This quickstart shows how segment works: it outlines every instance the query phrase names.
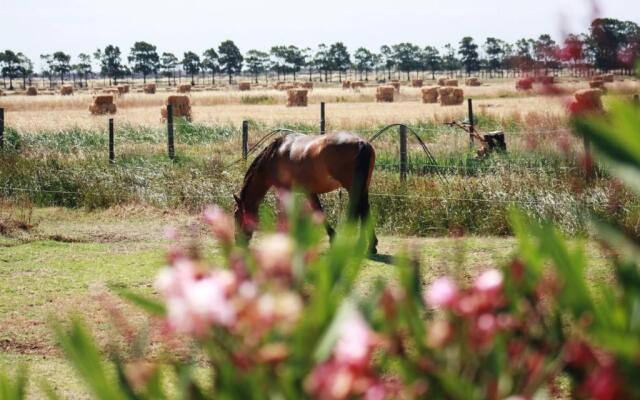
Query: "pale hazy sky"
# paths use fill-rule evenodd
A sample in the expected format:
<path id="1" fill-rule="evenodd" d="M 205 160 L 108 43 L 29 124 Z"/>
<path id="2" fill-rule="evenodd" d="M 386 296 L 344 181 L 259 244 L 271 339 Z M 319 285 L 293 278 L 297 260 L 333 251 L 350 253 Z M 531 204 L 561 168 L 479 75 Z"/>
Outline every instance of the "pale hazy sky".
<path id="1" fill-rule="evenodd" d="M 462 36 L 471 35 L 480 43 L 489 35 L 513 42 L 522 37 L 535 37 L 542 33 L 549 33 L 559 39 L 564 31 L 585 32 L 594 10 L 589 0 L 451 0 L 447 1 L 429 0 L 293 0 L 231 1 L 197 0 L 183 1 L 171 0 L 0 0 L 0 47 L 24 52 L 39 66 L 39 55 L 59 50 L 72 54 L 74 58 L 81 52 L 91 52 L 108 44 L 118 45 L 126 55 L 134 41 L 143 40 L 156 45 L 160 51 L 170 51 L 179 56 L 188 49 L 201 53 L 205 48 L 216 47 L 222 40 L 233 39 L 243 53 L 252 48 L 266 50 L 277 44 L 287 44 L 315 48 L 318 43 L 344 42 L 352 51 L 360 45 L 377 50 L 381 45 L 409 41 L 423 46 L 429 44 L 440 47 L 448 42 L 457 44 Z M 600 16 L 630 20 L 640 23 L 640 0 L 600 0 Z"/>

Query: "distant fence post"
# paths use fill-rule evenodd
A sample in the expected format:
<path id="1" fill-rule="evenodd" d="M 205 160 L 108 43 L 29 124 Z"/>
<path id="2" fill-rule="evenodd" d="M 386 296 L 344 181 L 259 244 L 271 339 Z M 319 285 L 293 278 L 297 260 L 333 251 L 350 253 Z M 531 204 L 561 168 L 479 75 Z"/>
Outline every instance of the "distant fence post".
<path id="1" fill-rule="evenodd" d="M 109 134 L 108 143 L 108 148 L 109 162 L 114 164 L 115 160 L 114 137 L 114 120 L 113 118 L 109 118 L 108 125 L 108 136 Z"/>
<path id="2" fill-rule="evenodd" d="M 636 106 L 640 106 L 640 96 L 637 94 L 635 94 L 633 100 L 634 98 L 634 103 Z"/>
<path id="3" fill-rule="evenodd" d="M 0 108 L 0 149 L 3 149 L 4 147 L 4 108 Z"/>
<path id="4" fill-rule="evenodd" d="M 407 128 L 404 124 L 399 126 L 400 144 L 400 176 L 402 182 L 406 182 L 407 176 Z"/>
<path id="5" fill-rule="evenodd" d="M 469 138 L 470 140 L 469 144 L 469 148 L 472 150 L 474 146 L 474 138 L 472 134 L 474 131 L 474 124 L 473 107 L 472 100 L 470 97 L 468 100 L 468 114 L 470 134 Z"/>
<path id="6" fill-rule="evenodd" d="M 326 129 L 325 110 L 325 102 L 321 102 L 320 105 L 320 134 L 323 135 L 326 133 Z"/>
<path id="7" fill-rule="evenodd" d="M 242 156 L 243 160 L 247 160 L 248 156 L 248 143 L 249 125 L 249 121 L 243 121 L 242 124 Z"/>
<path id="8" fill-rule="evenodd" d="M 167 137 L 168 155 L 171 160 L 175 159 L 174 137 L 173 114 L 173 107 L 170 103 L 167 106 Z"/>

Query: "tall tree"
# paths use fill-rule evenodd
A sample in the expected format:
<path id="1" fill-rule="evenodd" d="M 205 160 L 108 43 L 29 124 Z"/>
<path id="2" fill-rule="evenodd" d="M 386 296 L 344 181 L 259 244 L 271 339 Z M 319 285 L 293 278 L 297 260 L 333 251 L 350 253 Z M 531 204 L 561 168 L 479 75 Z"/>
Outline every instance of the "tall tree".
<path id="1" fill-rule="evenodd" d="M 515 42 L 516 54 L 517 59 L 516 63 L 516 67 L 522 70 L 529 70 L 533 67 L 532 46 L 532 40 L 523 38 Z"/>
<path id="2" fill-rule="evenodd" d="M 368 73 L 372 71 L 375 65 L 375 58 L 373 53 L 369 50 L 363 47 L 359 47 L 354 54 L 355 65 L 357 70 L 360 74 L 360 78 L 362 81 L 362 73 L 365 72 L 365 81 L 368 81 Z"/>
<path id="3" fill-rule="evenodd" d="M 53 72 L 60 75 L 61 83 L 64 84 L 64 78 L 65 74 L 69 73 L 71 69 L 70 60 L 71 56 L 61 51 L 56 51 L 52 56 L 52 62 Z"/>
<path id="4" fill-rule="evenodd" d="M 51 89 L 52 83 L 52 58 L 50 54 L 42 54 L 40 55 L 41 63 L 42 76 L 47 77 L 49 81 L 49 86 Z"/>
<path id="5" fill-rule="evenodd" d="M 460 62 L 464 67 L 467 75 L 474 71 L 478 71 L 480 66 L 479 62 L 478 45 L 474 42 L 473 38 L 467 36 L 462 39 L 459 46 L 458 52 L 461 57 Z"/>
<path id="6" fill-rule="evenodd" d="M 293 73 L 293 78 L 296 82 L 296 73 L 299 72 L 305 63 L 305 58 L 302 52 L 297 46 L 289 45 L 285 51 L 285 59 L 289 70 Z"/>
<path id="7" fill-rule="evenodd" d="M 241 72 L 243 61 L 243 57 L 240 51 L 233 41 L 228 40 L 221 43 L 218 49 L 219 59 L 221 71 L 228 75 L 229 83 L 231 84 L 233 75 Z"/>
<path id="8" fill-rule="evenodd" d="M 493 76 L 493 72 L 500 68 L 502 65 L 504 54 L 505 56 L 504 44 L 501 40 L 493 37 L 488 37 L 485 42 L 484 46 L 484 50 L 487 55 L 488 61 L 488 66 L 491 78 Z"/>
<path id="9" fill-rule="evenodd" d="M 332 71 L 332 65 L 329 52 L 329 48 L 324 44 L 320 44 L 313 58 L 313 63 L 317 70 L 324 73 L 324 81 L 327 82 L 329 78 L 329 75 Z"/>
<path id="10" fill-rule="evenodd" d="M 159 57 L 156 46 L 155 46 L 143 41 L 135 42 L 131 50 L 128 58 L 129 62 L 132 66 L 133 71 L 143 75 L 143 81 L 146 85 L 146 79 L 149 74 L 157 74 L 159 66 Z"/>
<path id="11" fill-rule="evenodd" d="M 339 74 L 339 81 L 342 82 L 342 74 L 348 70 L 351 65 L 350 55 L 345 45 L 341 42 L 336 42 L 330 46 L 329 51 L 329 56 L 332 67 L 333 70 L 337 70 Z"/>
<path id="12" fill-rule="evenodd" d="M 421 53 L 421 63 L 424 68 L 430 70 L 432 74 L 432 79 L 435 79 L 435 71 L 441 67 L 442 61 L 439 52 L 435 47 L 431 46 L 426 46 Z"/>
<path id="13" fill-rule="evenodd" d="M 171 79 L 173 76 L 173 82 L 175 86 L 175 71 L 178 65 L 178 60 L 176 56 L 171 53 L 165 52 L 161 54 L 160 64 L 160 68 L 162 72 L 162 75 L 166 77 L 168 81 L 168 85 L 171 86 Z"/>
<path id="14" fill-rule="evenodd" d="M 460 65 L 460 61 L 456 57 L 456 52 L 451 44 L 446 44 L 444 47 L 444 54 L 442 60 L 443 68 L 450 72 L 454 71 L 458 69 Z"/>
<path id="15" fill-rule="evenodd" d="M 1 70 L 3 78 L 9 78 L 9 90 L 13 90 L 13 80 L 19 77 L 19 66 L 20 60 L 15 52 L 11 50 L 6 50 L 0 54 L 0 63 L 2 66 Z"/>
<path id="16" fill-rule="evenodd" d="M 245 63 L 248 71 L 253 75 L 255 79 L 255 83 L 258 83 L 258 78 L 259 74 L 266 72 L 268 67 L 269 59 L 269 54 L 258 50 L 253 49 L 246 52 Z"/>
<path id="17" fill-rule="evenodd" d="M 212 84 L 215 84 L 215 74 L 220 72 L 219 58 L 218 54 L 214 48 L 211 48 L 204 51 L 201 63 L 202 68 L 206 71 L 210 71 L 212 79 Z"/>
<path id="18" fill-rule="evenodd" d="M 283 45 L 278 46 L 274 46 L 270 49 L 271 63 L 272 68 L 276 71 L 278 81 L 282 74 L 286 82 L 286 75 L 288 71 L 287 54 L 287 47 Z"/>
<path id="19" fill-rule="evenodd" d="M 80 76 L 84 78 L 85 82 L 85 86 L 88 86 L 88 77 L 92 74 L 92 70 L 91 55 L 84 53 L 79 53 L 78 58 L 79 62 L 75 66 L 76 71 Z"/>
<path id="20" fill-rule="evenodd" d="M 193 52 L 189 51 L 184 53 L 183 59 L 181 63 L 185 72 L 191 76 L 191 85 L 195 85 L 194 77 L 199 73 L 200 69 L 200 59 L 198 55 Z"/>
<path id="21" fill-rule="evenodd" d="M 23 81 L 23 87 L 27 87 L 27 78 L 29 81 L 31 84 L 31 77 L 33 73 L 33 64 L 31 60 L 27 56 L 20 52 L 16 54 L 18 61 L 19 59 L 18 66 L 18 70 L 22 77 Z"/>
<path id="22" fill-rule="evenodd" d="M 573 70 L 575 74 L 579 61 L 583 59 L 584 43 L 582 39 L 578 35 L 570 34 L 564 39 L 564 43 L 560 53 L 560 56 L 562 60 L 573 64 Z"/>
<path id="23" fill-rule="evenodd" d="M 545 68 L 545 75 L 548 74 L 548 70 L 550 67 L 555 68 L 557 64 L 559 49 L 555 41 L 547 34 L 542 34 L 534 43 L 533 48 L 535 57 L 537 62 Z"/>
<path id="24" fill-rule="evenodd" d="M 113 84 L 117 84 L 118 79 L 124 75 L 124 70 L 121 59 L 121 52 L 118 46 L 109 45 L 105 47 L 104 52 L 98 49 L 94 54 L 95 58 L 100 61 L 101 70 L 101 74 L 109 79 L 109 84 L 111 85 L 113 79 Z"/>
<path id="25" fill-rule="evenodd" d="M 411 43 L 406 42 L 404 43 L 400 43 L 392 46 L 393 56 L 394 62 L 400 72 L 406 72 L 408 81 L 410 78 L 410 72 L 419 68 L 420 66 L 420 49 L 418 46 Z"/>
<path id="26" fill-rule="evenodd" d="M 384 66 L 387 72 L 387 79 L 391 80 L 391 72 L 393 68 L 394 68 L 396 64 L 396 60 L 395 60 L 393 51 L 390 46 L 386 45 L 382 45 L 380 49 L 380 57 Z"/>

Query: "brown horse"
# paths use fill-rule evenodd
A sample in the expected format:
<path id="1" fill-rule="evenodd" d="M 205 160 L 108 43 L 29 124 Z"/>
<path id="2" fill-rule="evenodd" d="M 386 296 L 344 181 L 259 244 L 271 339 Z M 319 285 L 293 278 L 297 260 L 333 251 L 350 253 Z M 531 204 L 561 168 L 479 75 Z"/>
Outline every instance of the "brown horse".
<path id="1" fill-rule="evenodd" d="M 257 224 L 259 205 L 271 187 L 288 190 L 294 187 L 302 189 L 308 194 L 311 206 L 318 211 L 323 211 L 318 195 L 336 190 L 343 187 L 349 192 L 349 219 L 364 221 L 369 217 L 369 205 L 368 192 L 375 161 L 375 152 L 371 144 L 357 135 L 345 132 L 319 136 L 315 136 L 293 133 L 275 139 L 257 156 L 248 169 L 239 196 L 234 196 L 236 203 L 235 219 L 242 232 L 250 239 Z M 370 248 L 372 252 L 376 251 L 377 239 L 374 233 Z M 335 231 L 326 223 L 327 232 L 331 238 Z"/>

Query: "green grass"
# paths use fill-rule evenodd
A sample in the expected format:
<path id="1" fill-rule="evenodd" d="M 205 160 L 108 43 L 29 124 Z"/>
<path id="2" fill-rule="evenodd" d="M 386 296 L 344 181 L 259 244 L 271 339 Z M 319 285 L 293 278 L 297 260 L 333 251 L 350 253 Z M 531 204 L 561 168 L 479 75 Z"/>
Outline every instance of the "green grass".
<path id="1" fill-rule="evenodd" d="M 0 237 L 0 368 L 12 370 L 18 362 L 28 364 L 32 377 L 32 397 L 41 398 L 34 382 L 45 378 L 67 398 L 85 398 L 84 390 L 61 356 L 51 335 L 51 320 L 67 318 L 72 313 L 80 314 L 90 325 L 103 346 L 113 341 L 114 331 L 101 299 L 108 292 L 107 285 L 116 285 L 152 294 L 153 278 L 164 263 L 166 241 L 161 238 L 166 225 L 187 226 L 198 216 L 180 212 L 168 212 L 156 209 L 135 207 L 89 212 L 57 208 L 36 209 L 33 217 L 36 227 L 31 231 Z M 380 236 L 380 257 L 368 261 L 359 278 L 357 292 L 364 297 L 378 278 L 393 279 L 394 269 L 390 262 L 391 256 L 401 251 L 409 251 L 419 256 L 426 282 L 443 273 L 453 274 L 467 280 L 479 270 L 506 262 L 515 247 L 515 239 L 502 237 L 430 238 Z M 610 275 L 606 259 L 594 245 L 589 244 L 590 266 L 589 275 L 593 282 L 607 281 Z M 122 305 L 127 316 L 142 327 L 147 322 L 143 315 L 131 307 Z M 207 252 L 215 254 L 215 248 L 205 241 Z"/>

